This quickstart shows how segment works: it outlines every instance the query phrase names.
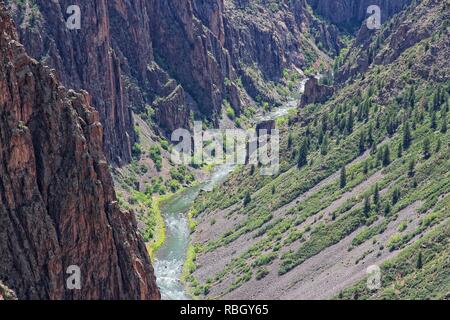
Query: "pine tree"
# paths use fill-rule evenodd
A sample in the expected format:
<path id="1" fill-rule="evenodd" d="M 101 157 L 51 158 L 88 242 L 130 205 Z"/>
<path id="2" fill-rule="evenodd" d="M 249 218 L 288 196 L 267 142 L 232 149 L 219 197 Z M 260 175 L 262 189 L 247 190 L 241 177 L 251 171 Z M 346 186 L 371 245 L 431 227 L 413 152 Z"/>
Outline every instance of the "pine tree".
<path id="1" fill-rule="evenodd" d="M 367 137 L 367 143 L 369 147 L 373 147 L 372 146 L 374 142 L 373 133 L 373 128 L 371 123 L 369 126 Z"/>
<path id="2" fill-rule="evenodd" d="M 436 112 L 432 112 L 431 117 L 431 119 L 430 128 L 434 130 L 437 128 L 437 121 Z"/>
<path id="3" fill-rule="evenodd" d="M 364 207 L 363 212 L 366 217 L 369 215 L 371 209 L 370 200 L 368 196 L 366 196 L 364 202 Z"/>
<path id="4" fill-rule="evenodd" d="M 408 100 L 409 100 L 409 106 L 412 110 L 414 108 L 416 99 L 415 90 L 414 86 L 411 86 L 410 88 Z"/>
<path id="5" fill-rule="evenodd" d="M 403 133 L 403 146 L 404 150 L 406 150 L 410 147 L 411 143 L 411 135 L 410 126 L 408 122 L 406 122 L 404 126 Z"/>
<path id="6" fill-rule="evenodd" d="M 385 216 L 389 216 L 389 215 L 391 212 L 391 205 L 388 203 L 387 203 L 384 209 L 384 214 Z"/>
<path id="7" fill-rule="evenodd" d="M 243 201 L 244 206 L 247 206 L 251 201 L 251 196 L 250 192 L 248 192 L 245 194 L 244 203 Z"/>
<path id="8" fill-rule="evenodd" d="M 272 194 L 275 194 L 276 193 L 276 189 L 275 185 L 272 185 Z"/>
<path id="9" fill-rule="evenodd" d="M 442 143 L 440 137 L 437 142 L 437 143 L 435 151 L 436 153 L 440 152 Z"/>
<path id="10" fill-rule="evenodd" d="M 411 160 L 409 164 L 408 175 L 410 177 L 414 177 L 415 173 L 415 161 L 413 160 Z"/>
<path id="11" fill-rule="evenodd" d="M 306 140 L 305 142 L 304 140 L 299 151 L 298 162 L 298 168 L 301 168 L 308 164 L 308 159 L 307 161 L 308 155 L 308 148 Z"/>
<path id="12" fill-rule="evenodd" d="M 319 128 L 318 137 L 318 143 L 320 146 L 323 142 L 324 136 L 324 132 L 322 128 Z"/>
<path id="13" fill-rule="evenodd" d="M 293 137 L 291 132 L 290 131 L 288 138 L 288 147 L 290 150 L 293 144 Z"/>
<path id="14" fill-rule="evenodd" d="M 430 148 L 431 143 L 428 137 L 426 138 L 425 139 L 423 145 L 423 155 L 424 159 L 429 159 L 431 157 L 431 153 Z"/>
<path id="15" fill-rule="evenodd" d="M 342 167 L 340 175 L 340 187 L 341 189 L 345 188 L 345 187 L 347 184 L 347 180 L 346 167 L 344 167 L 346 166 Z"/>
<path id="16" fill-rule="evenodd" d="M 423 265 L 423 261 L 422 252 L 419 251 L 419 252 L 416 265 L 417 269 L 422 269 Z"/>
<path id="17" fill-rule="evenodd" d="M 325 135 L 325 136 L 322 143 L 320 150 L 321 151 L 321 155 L 326 155 L 328 152 L 328 144 L 329 144 L 327 135 Z"/>
<path id="18" fill-rule="evenodd" d="M 365 152 L 365 138 L 363 133 L 361 133 L 359 143 L 359 153 L 362 154 Z"/>
<path id="19" fill-rule="evenodd" d="M 391 163 L 390 152 L 389 146 L 386 145 L 384 149 L 382 163 L 383 161 L 383 166 L 386 167 Z"/>
<path id="20" fill-rule="evenodd" d="M 363 170 L 363 174 L 366 175 L 367 175 L 369 170 L 368 165 L 368 161 L 365 161 L 364 163 Z"/>
<path id="21" fill-rule="evenodd" d="M 441 133 L 445 134 L 446 132 L 447 134 L 448 128 L 448 120 L 447 115 L 445 112 L 443 116 L 442 115 L 442 120 Z"/>
<path id="22" fill-rule="evenodd" d="M 348 134 L 351 134 L 353 132 L 354 122 L 353 108 L 350 108 L 350 111 L 349 111 L 347 120 L 346 125 L 346 130 Z"/>
<path id="23" fill-rule="evenodd" d="M 392 205 L 393 205 L 397 204 L 400 199 L 401 195 L 400 189 L 398 187 L 393 191 L 392 198 Z"/>
<path id="24" fill-rule="evenodd" d="M 373 201 L 376 206 L 378 206 L 380 201 L 380 196 L 378 183 L 377 185 L 376 183 L 373 197 Z"/>
<path id="25" fill-rule="evenodd" d="M 440 95 L 440 91 L 439 89 L 434 93 L 433 98 L 433 110 L 436 111 L 440 108 L 441 100 Z"/>

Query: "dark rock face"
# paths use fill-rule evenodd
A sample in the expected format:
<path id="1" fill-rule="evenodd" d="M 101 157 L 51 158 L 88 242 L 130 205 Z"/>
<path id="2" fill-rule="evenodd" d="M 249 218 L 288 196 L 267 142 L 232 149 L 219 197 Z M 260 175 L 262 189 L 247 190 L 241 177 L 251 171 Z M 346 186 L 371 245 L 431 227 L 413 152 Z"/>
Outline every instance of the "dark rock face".
<path id="1" fill-rule="evenodd" d="M 381 11 L 381 18 L 383 23 L 395 14 L 402 10 L 406 6 L 410 4 L 412 0 L 397 0 L 393 1 L 389 0 L 332 0 L 334 1 L 326 0 L 306 0 L 308 2 L 316 13 L 326 18 L 334 24 L 338 25 L 341 29 L 359 29 L 360 25 L 367 17 L 367 8 L 372 5 L 376 5 L 380 7 Z"/>
<path id="2" fill-rule="evenodd" d="M 79 90 L 84 89 L 91 93 L 93 106 L 99 111 L 104 130 L 104 143 L 108 158 L 112 163 L 121 164 L 129 162 L 131 158 L 131 147 L 135 141 L 131 113 L 125 93 L 125 88 L 121 75 L 121 63 L 117 55 L 112 49 L 112 41 L 108 13 L 108 1 L 104 0 L 96 1 L 82 1 L 62 0 L 57 2 L 44 0 L 36 0 L 35 5 L 39 11 L 35 13 L 36 17 L 29 15 L 21 19 L 29 9 L 17 5 L 16 1 L 11 1 L 12 9 L 18 25 L 24 25 L 19 29 L 21 41 L 32 56 L 57 71 L 58 78 L 65 86 Z M 66 9 L 73 4 L 80 5 L 82 17 L 82 25 L 80 30 L 69 30 L 66 26 Z M 140 47 L 133 46 L 138 52 Z"/>
<path id="3" fill-rule="evenodd" d="M 136 229 L 136 223 L 131 213 L 121 211 L 116 200 L 112 180 L 102 148 L 103 130 L 98 112 L 90 106 L 91 98 L 86 92 L 76 93 L 61 86 L 53 72 L 29 57 L 18 40 L 13 22 L 9 18 L 4 7 L 0 5 L 0 248 L 0 282 L 14 291 L 19 299 L 160 299 L 159 293 L 145 246 Z M 66 288 L 67 268 L 75 264 L 81 268 L 81 290 L 70 291 Z M 98 41 L 105 41 L 100 33 Z"/>
<path id="4" fill-rule="evenodd" d="M 339 85 L 366 71 L 372 66 L 379 65 L 387 65 L 396 61 L 401 54 L 421 41 L 431 36 L 436 30 L 445 29 L 444 23 L 441 18 L 437 13 L 441 10 L 448 13 L 448 5 L 444 2 L 432 2 L 425 1 L 409 7 L 390 20 L 389 24 L 384 26 L 381 30 L 370 30 L 363 24 L 350 51 L 353 54 L 348 54 L 335 77 Z M 419 16 L 434 13 L 438 18 L 434 20 L 424 20 Z M 416 66 L 421 65 L 422 61 L 415 61 Z"/>
<path id="5" fill-rule="evenodd" d="M 305 87 L 305 91 L 301 98 L 300 107 L 303 107 L 309 104 L 318 103 L 323 103 L 327 101 L 334 93 L 334 88 L 330 86 L 324 85 L 319 84 L 317 78 L 313 77 L 306 82 Z"/>
<path id="6" fill-rule="evenodd" d="M 266 88 L 260 86 L 260 82 L 280 80 L 285 68 L 302 68 L 315 62 L 319 50 L 303 34 L 311 29 L 317 30 L 316 38 L 329 52 L 336 53 L 341 46 L 336 27 L 328 25 L 314 18 L 306 8 L 306 0 L 281 1 L 274 10 L 269 4 L 255 1 L 219 0 L 138 0 L 60 1 L 36 0 L 33 10 L 25 4 L 9 0 L 11 11 L 20 29 L 20 36 L 28 51 L 34 58 L 55 69 L 59 79 L 68 87 L 87 90 L 92 95 L 92 104 L 100 112 L 100 119 L 105 128 L 104 145 L 109 162 L 118 165 L 128 163 L 131 159 L 131 147 L 136 142 L 131 111 L 140 114 L 147 114 L 149 108 L 153 108 L 157 124 L 166 132 L 176 128 L 189 126 L 189 116 L 192 111 L 199 112 L 214 122 L 220 117 L 223 100 L 227 99 L 238 115 L 247 97 L 245 90 L 254 98 L 261 96 L 265 101 L 274 102 L 277 98 L 267 94 Z M 79 31 L 68 30 L 65 25 L 67 7 L 72 4 L 79 5 L 82 13 L 82 25 Z M 168 119 L 167 115 L 177 114 L 176 119 Z"/>
<path id="7" fill-rule="evenodd" d="M 150 20 L 153 44 L 157 64 L 164 67 L 171 76 L 176 79 L 193 98 L 196 102 L 200 111 L 209 118 L 217 118 L 224 98 L 226 98 L 228 91 L 225 85 L 225 78 L 234 79 L 230 58 L 227 52 L 223 49 L 221 41 L 211 30 L 207 28 L 195 17 L 193 1 L 179 0 L 153 0 L 148 3 L 153 14 Z M 220 23 L 216 23 L 214 29 L 220 28 Z M 215 31 L 219 34 L 224 31 L 220 29 Z M 199 3 L 196 10 L 200 10 Z M 214 19 L 210 18 L 211 24 Z M 216 20 L 220 19 L 219 15 Z M 238 108 L 240 106 L 232 106 Z"/>

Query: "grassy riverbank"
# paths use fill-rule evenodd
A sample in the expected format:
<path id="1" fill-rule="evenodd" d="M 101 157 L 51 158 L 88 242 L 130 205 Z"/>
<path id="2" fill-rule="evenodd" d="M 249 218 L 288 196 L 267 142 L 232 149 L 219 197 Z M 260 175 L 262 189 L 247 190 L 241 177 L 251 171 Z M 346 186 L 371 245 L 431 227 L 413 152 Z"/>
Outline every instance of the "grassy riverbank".
<path id="1" fill-rule="evenodd" d="M 163 216 L 162 216 L 160 208 L 160 203 L 166 199 L 164 198 L 169 198 L 169 196 L 164 196 L 162 197 L 154 197 L 152 203 L 152 207 L 151 209 L 153 213 L 156 223 L 154 230 L 154 236 L 152 240 L 147 244 L 147 250 L 153 263 L 154 260 L 154 255 L 159 248 L 163 245 L 166 239 L 166 228 Z"/>

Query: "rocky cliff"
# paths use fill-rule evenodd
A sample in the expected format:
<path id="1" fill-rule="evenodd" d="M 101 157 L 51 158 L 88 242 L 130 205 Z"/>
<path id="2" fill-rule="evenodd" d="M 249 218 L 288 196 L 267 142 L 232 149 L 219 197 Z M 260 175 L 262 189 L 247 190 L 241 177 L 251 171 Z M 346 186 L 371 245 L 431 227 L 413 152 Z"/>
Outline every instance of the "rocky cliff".
<path id="1" fill-rule="evenodd" d="M 320 84 L 317 78 L 313 77 L 306 81 L 304 94 L 302 95 L 300 103 L 300 107 L 304 107 L 309 104 L 320 103 L 324 103 L 333 95 L 334 91 L 333 87 L 322 84 Z"/>
<path id="2" fill-rule="evenodd" d="M 423 40 L 430 37 L 435 31 L 444 32 L 446 27 L 445 19 L 449 19 L 450 16 L 449 11 L 450 5 L 445 1 L 440 3 L 436 1 L 431 7 L 424 4 L 417 6 L 409 6 L 390 20 L 389 23 L 385 23 L 380 30 L 369 30 L 364 23 L 358 33 L 336 76 L 338 83 L 341 84 L 349 79 L 353 79 L 358 75 L 365 72 L 370 68 L 374 68 L 377 66 L 386 66 L 396 61 L 403 52 L 419 43 Z M 425 63 L 432 66 L 433 62 L 431 61 L 415 61 L 415 66 Z M 426 19 L 420 17 L 424 16 L 433 16 L 439 17 L 435 19 Z M 439 10 L 443 10 L 444 14 L 438 15 Z M 408 3 L 406 0 L 404 6 Z"/>
<path id="3" fill-rule="evenodd" d="M 308 3 L 317 14 L 324 17 L 332 23 L 344 30 L 350 31 L 354 31 L 360 28 L 361 22 L 365 20 L 368 15 L 367 10 L 369 6 L 376 5 L 380 7 L 381 11 L 381 20 L 384 22 L 410 4 L 413 0 L 336 0 L 332 1 L 328 0 L 307 0 Z"/>
<path id="4" fill-rule="evenodd" d="M 32 56 L 46 65 L 55 69 L 58 77 L 65 86 L 76 89 L 85 89 L 91 94 L 94 107 L 99 111 L 104 130 L 104 143 L 108 158 L 113 163 L 120 164 L 127 163 L 131 158 L 131 148 L 135 139 L 129 105 L 125 91 L 125 85 L 121 75 L 121 62 L 112 47 L 112 40 L 108 12 L 108 1 L 73 1 L 63 0 L 58 2 L 45 0 L 27 1 L 14 1 L 9 1 L 13 15 L 19 27 L 21 41 Z M 66 27 L 67 8 L 72 5 L 80 5 L 82 24 L 80 30 L 71 30 Z M 133 46 L 137 51 L 139 47 Z"/>
<path id="5" fill-rule="evenodd" d="M 100 119 L 105 128 L 105 151 L 110 162 L 119 165 L 129 162 L 131 158 L 131 148 L 136 141 L 131 114 L 132 111 L 155 122 L 158 127 L 167 133 L 176 128 L 189 126 L 190 113 L 195 113 L 215 123 L 220 119 L 223 101 L 227 100 L 238 115 L 249 101 L 247 93 L 252 97 L 276 103 L 277 97 L 265 84 L 272 81 L 279 82 L 285 69 L 304 69 L 327 57 L 321 53 L 321 48 L 335 55 L 342 45 L 336 27 L 322 22 L 306 9 L 306 0 L 282 1 L 277 4 L 271 1 L 203 0 L 150 0 L 72 1 L 64 0 L 56 2 L 46 0 L 26 1 L 8 0 L 11 11 L 19 27 L 20 37 L 30 54 L 39 61 L 55 69 L 58 77 L 68 87 L 87 90 L 93 98 L 92 104 L 100 112 Z M 72 4 L 79 5 L 81 12 L 81 30 L 66 29 L 67 8 Z"/>
<path id="6" fill-rule="evenodd" d="M 18 40 L 14 25 L 7 15 L 4 5 L 0 5 L 0 223 L 0 281 L 15 292 L 19 299 L 159 299 L 159 293 L 144 243 L 136 231 L 136 224 L 132 214 L 120 211 L 116 198 L 106 159 L 102 150 L 103 144 L 102 139 L 103 129 L 98 112 L 90 106 L 92 98 L 85 92 L 78 93 L 66 90 L 57 79 L 55 73 L 29 57 Z M 71 291 L 66 288 L 67 268 L 74 265 L 81 269 L 81 289 Z M 73 77 L 83 77 L 96 70 L 88 65 L 75 65 Z M 114 57 L 109 56 L 107 63 L 96 68 L 110 68 Z M 105 45 L 105 33 L 100 33 L 94 38 Z M 102 73 L 102 76 L 111 76 L 117 79 L 114 74 Z M 97 11 L 103 9 L 98 1 Z M 76 45 L 69 50 L 79 50 Z M 83 69 L 82 76 L 77 71 Z"/>

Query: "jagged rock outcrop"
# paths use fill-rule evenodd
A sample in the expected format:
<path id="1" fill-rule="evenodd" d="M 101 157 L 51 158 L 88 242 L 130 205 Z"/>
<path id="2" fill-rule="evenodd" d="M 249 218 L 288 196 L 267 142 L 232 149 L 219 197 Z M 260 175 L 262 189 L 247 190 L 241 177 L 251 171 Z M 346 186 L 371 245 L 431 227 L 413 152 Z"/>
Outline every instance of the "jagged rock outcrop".
<path id="1" fill-rule="evenodd" d="M 360 25 L 368 16 L 367 11 L 368 7 L 372 5 L 376 5 L 380 7 L 381 11 L 381 17 L 382 23 L 394 15 L 410 4 L 412 0 L 332 0 L 334 1 L 326 0 L 307 0 L 307 1 L 316 13 L 328 19 L 328 20 L 342 29 L 351 30 L 359 29 Z"/>
<path id="2" fill-rule="evenodd" d="M 185 94 L 184 89 L 178 84 L 168 96 L 159 100 L 155 101 L 156 109 L 156 118 L 159 123 L 163 125 L 163 126 L 168 132 L 172 132 L 179 128 L 189 128 L 189 113 L 186 106 L 185 101 Z"/>
<path id="3" fill-rule="evenodd" d="M 59 1 L 37 0 L 31 5 L 29 1 L 8 0 L 15 19 L 20 26 L 20 36 L 32 56 L 53 68 L 63 83 L 69 87 L 87 90 L 93 97 L 93 106 L 99 110 L 101 121 L 105 128 L 105 150 L 111 163 L 121 165 L 131 160 L 131 147 L 136 141 L 132 120 L 131 110 L 141 115 L 154 114 L 157 125 L 167 132 L 174 127 L 186 127 L 191 112 L 198 113 L 216 123 L 221 114 L 223 100 L 227 100 L 239 115 L 247 98 L 246 91 L 255 99 L 259 96 L 263 101 L 276 102 L 276 93 L 268 93 L 266 82 L 280 80 L 284 69 L 304 68 L 315 63 L 321 53 L 313 41 L 334 54 L 341 46 L 336 27 L 326 24 L 315 18 L 306 8 L 306 0 L 282 1 L 277 4 L 265 2 L 228 0 L 141 0 Z M 66 8 L 74 4 L 80 6 L 82 17 L 81 31 L 68 30 L 65 26 Z M 177 107 L 173 105 L 174 90 L 179 84 L 183 89 L 176 92 Z M 170 121 L 163 114 L 180 114 L 177 118 Z M 314 32 L 314 37 L 306 35 Z"/>
<path id="4" fill-rule="evenodd" d="M 325 51 L 332 55 L 337 54 L 343 45 L 339 37 L 337 28 L 316 18 L 312 12 L 307 9 L 307 4 L 305 0 L 281 1 L 274 2 L 249 0 L 250 1 L 226 0 L 224 12 L 225 38 L 225 45 L 232 58 L 233 65 L 241 79 L 246 90 L 254 97 L 260 96 L 263 100 L 274 103 L 278 98 L 264 85 L 271 81 L 278 82 L 284 75 L 283 70 L 304 70 L 313 65 L 320 60 L 325 62 L 328 58 L 321 50 Z"/>
<path id="5" fill-rule="evenodd" d="M 336 75 L 336 80 L 340 84 L 366 71 L 373 65 L 387 65 L 393 63 L 404 51 L 429 37 L 437 30 L 445 33 L 446 27 L 445 19 L 449 19 L 450 14 L 442 15 L 437 14 L 441 11 L 449 13 L 450 6 L 445 2 L 437 2 L 430 6 L 426 0 L 418 5 L 409 7 L 390 20 L 389 24 L 385 24 L 380 30 L 369 30 L 365 24 L 360 29 L 349 53 L 340 67 L 339 71 Z M 436 19 L 421 19 L 422 15 L 436 16 Z M 431 60 L 427 63 L 431 66 Z M 416 66 L 421 62 L 417 61 Z"/>
<path id="6" fill-rule="evenodd" d="M 102 150 L 103 129 L 99 121 L 99 113 L 91 106 L 91 97 L 85 92 L 78 93 L 66 90 L 58 81 L 55 73 L 29 57 L 18 40 L 14 25 L 6 13 L 5 7 L 0 4 L 0 269 L 0 281 L 15 292 L 19 299 L 156 299 L 160 297 L 144 242 L 136 231 L 136 223 L 132 214 L 119 209 L 106 159 Z M 72 291 L 66 288 L 67 268 L 72 265 L 79 266 L 81 271 L 81 289 Z M 104 34 L 99 34 L 96 39 L 102 43 Z"/>
<path id="7" fill-rule="evenodd" d="M 312 77 L 307 81 L 305 85 L 305 89 L 304 93 L 301 98 L 300 107 L 303 107 L 309 104 L 320 103 L 324 103 L 332 96 L 334 92 L 334 88 L 330 86 L 324 85 L 319 83 L 318 79 L 316 77 Z"/>
<path id="8" fill-rule="evenodd" d="M 99 111 L 104 130 L 104 145 L 109 161 L 116 164 L 123 164 L 131 161 L 131 147 L 136 139 L 134 133 L 131 112 L 125 91 L 125 85 L 122 78 L 121 62 L 112 47 L 112 38 L 108 12 L 108 6 L 111 1 L 102 0 L 98 1 L 81 1 L 63 0 L 59 1 L 37 0 L 32 3 L 24 2 L 10 1 L 12 12 L 18 24 L 22 42 L 33 57 L 56 70 L 59 79 L 65 86 L 79 90 L 84 89 L 91 93 L 93 106 Z M 82 25 L 80 30 L 69 30 L 66 26 L 67 8 L 72 5 L 79 5 L 81 10 Z M 140 46 L 132 45 L 135 50 L 140 51 Z"/>

